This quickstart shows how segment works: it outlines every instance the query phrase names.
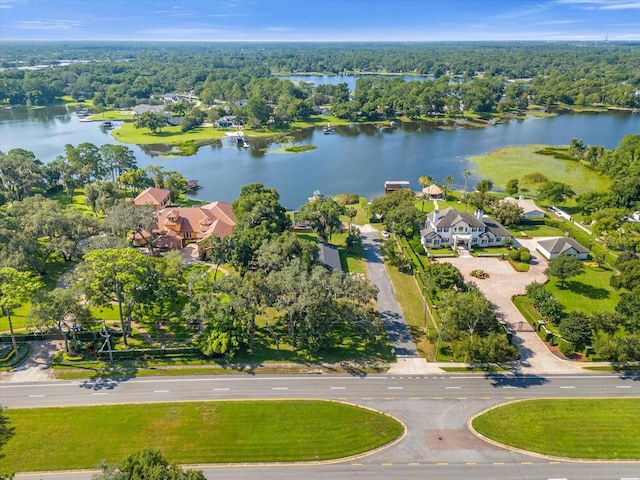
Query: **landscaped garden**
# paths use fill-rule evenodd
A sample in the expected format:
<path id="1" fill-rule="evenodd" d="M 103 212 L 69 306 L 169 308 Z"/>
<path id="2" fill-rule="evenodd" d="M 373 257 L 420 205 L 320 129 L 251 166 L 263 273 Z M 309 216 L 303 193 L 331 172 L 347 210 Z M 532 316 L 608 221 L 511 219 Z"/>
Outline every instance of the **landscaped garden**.
<path id="1" fill-rule="evenodd" d="M 502 444 L 544 455 L 577 459 L 636 460 L 640 459 L 640 399 L 610 399 L 552 399 L 519 401 L 494 408 L 473 419 L 472 426 L 480 434 Z"/>
<path id="2" fill-rule="evenodd" d="M 285 401 L 254 401 L 165 403 L 56 408 L 10 409 L 3 413 L 14 430 L 3 449 L 3 467 L 16 471 L 32 471 L 94 468 L 101 459 L 111 463 L 147 446 L 159 448 L 170 462 L 177 463 L 232 463 L 321 461 L 359 454 L 382 446 L 398 438 L 404 431 L 403 425 L 392 417 L 356 406 L 333 402 L 313 400 L 289 400 Z"/>

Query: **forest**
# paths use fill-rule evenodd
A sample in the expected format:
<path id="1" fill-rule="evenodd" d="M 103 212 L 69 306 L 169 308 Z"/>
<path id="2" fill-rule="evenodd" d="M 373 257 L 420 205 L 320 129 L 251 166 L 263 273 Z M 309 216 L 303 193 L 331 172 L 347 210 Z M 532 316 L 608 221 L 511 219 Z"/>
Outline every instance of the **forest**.
<path id="1" fill-rule="evenodd" d="M 6 42 L 0 65 L 0 104 L 50 105 L 67 96 L 75 100 L 91 100 L 97 108 L 127 108 L 149 101 L 151 95 L 172 92 L 195 93 L 204 105 L 254 98 L 266 102 L 273 110 L 288 110 L 295 121 L 309 114 L 310 108 L 330 100 L 337 116 L 350 119 L 354 116 L 387 116 L 400 112 L 409 116 L 463 111 L 486 112 L 527 108 L 529 102 L 544 106 L 560 104 L 581 106 L 605 105 L 623 108 L 637 108 L 640 104 L 640 57 L 636 43 L 547 43 L 525 42 L 495 43 L 315 43 L 311 44 L 245 43 L 63 43 L 44 44 Z M 392 76 L 362 79 L 352 96 L 342 87 L 298 85 L 277 76 L 304 73 L 342 74 L 376 73 Z M 420 75 L 415 81 L 406 81 L 397 75 Z"/>

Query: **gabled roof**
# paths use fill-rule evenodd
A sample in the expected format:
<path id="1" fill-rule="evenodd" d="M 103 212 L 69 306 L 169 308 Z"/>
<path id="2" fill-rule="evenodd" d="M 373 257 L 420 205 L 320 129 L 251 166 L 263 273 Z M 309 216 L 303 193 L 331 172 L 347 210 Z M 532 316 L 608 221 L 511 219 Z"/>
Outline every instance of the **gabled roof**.
<path id="1" fill-rule="evenodd" d="M 450 207 L 439 213 L 439 217 L 435 224 L 436 228 L 449 228 L 462 220 L 472 227 L 483 227 L 486 225 L 472 214 L 465 212 L 459 212 L 452 207 Z M 433 221 L 435 211 L 429 214 L 430 219 Z"/>
<path id="2" fill-rule="evenodd" d="M 134 204 L 140 206 L 145 205 L 149 205 L 160 206 L 169 198 L 171 193 L 170 190 L 152 187 L 150 187 L 142 191 L 134 200 Z"/>
<path id="3" fill-rule="evenodd" d="M 331 270 L 341 272 L 342 270 L 340 260 L 339 252 L 337 247 L 331 244 L 325 243 L 318 243 L 319 253 L 319 260 L 323 263 L 325 267 Z"/>
<path id="4" fill-rule="evenodd" d="M 561 254 L 572 248 L 579 253 L 588 253 L 589 249 L 583 246 L 573 239 L 574 238 L 565 237 L 556 238 L 547 240 L 539 241 L 538 245 L 543 248 L 547 251 L 552 254 Z"/>
<path id="5" fill-rule="evenodd" d="M 517 199 L 508 196 L 503 198 L 502 201 L 505 201 L 516 204 L 518 206 L 523 209 L 523 214 L 531 213 L 535 211 L 545 213 L 535 204 L 534 200 L 521 198 Z"/>
<path id="6" fill-rule="evenodd" d="M 488 231 L 492 233 L 498 237 L 510 237 L 511 233 L 506 230 L 500 223 L 489 217 L 483 217 L 483 221 Z"/>

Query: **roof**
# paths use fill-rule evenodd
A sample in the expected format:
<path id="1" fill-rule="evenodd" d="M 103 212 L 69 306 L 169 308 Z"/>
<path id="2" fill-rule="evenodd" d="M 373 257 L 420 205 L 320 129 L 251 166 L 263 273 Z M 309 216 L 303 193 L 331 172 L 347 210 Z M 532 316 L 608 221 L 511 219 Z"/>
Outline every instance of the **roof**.
<path id="1" fill-rule="evenodd" d="M 422 192 L 432 196 L 442 195 L 443 191 L 438 185 L 434 184 L 431 184 L 426 187 L 422 189 Z"/>
<path id="2" fill-rule="evenodd" d="M 318 243 L 319 253 L 319 260 L 323 263 L 325 267 L 331 270 L 341 272 L 342 270 L 340 260 L 339 252 L 337 247 L 331 244 L 325 243 Z"/>
<path id="3" fill-rule="evenodd" d="M 465 212 L 460 212 L 451 207 L 449 207 L 440 213 L 439 217 L 435 224 L 437 228 L 449 228 L 460 221 L 464 221 L 472 227 L 485 227 L 485 223 L 472 214 Z M 435 211 L 428 214 L 432 222 L 433 220 Z"/>
<path id="4" fill-rule="evenodd" d="M 171 193 L 170 190 L 152 187 L 150 187 L 142 191 L 134 200 L 134 204 L 139 206 L 148 205 L 160 206 L 169 198 Z"/>
<path id="5" fill-rule="evenodd" d="M 498 222 L 490 217 L 484 216 L 482 221 L 485 225 L 488 231 L 499 237 L 512 237 L 511 233 L 503 226 Z"/>
<path id="6" fill-rule="evenodd" d="M 538 245 L 543 248 L 551 254 L 561 254 L 572 248 L 579 253 L 588 253 L 589 249 L 583 246 L 576 241 L 572 238 L 566 237 L 561 237 L 540 241 L 539 240 Z"/>
<path id="7" fill-rule="evenodd" d="M 230 204 L 222 202 L 213 202 L 206 205 L 195 207 L 174 207 L 162 209 L 158 213 L 158 225 L 161 231 L 170 226 L 178 226 L 180 233 L 184 233 L 195 234 L 196 239 L 201 240 L 213 234 L 215 234 L 221 238 L 231 233 L 236 222 Z"/>
<path id="8" fill-rule="evenodd" d="M 513 203 L 517 205 L 523 209 L 523 214 L 532 213 L 530 212 L 538 211 L 544 213 L 535 203 L 533 200 L 529 199 L 519 198 L 521 199 L 516 199 L 510 196 L 503 198 L 503 201 L 507 201 Z"/>

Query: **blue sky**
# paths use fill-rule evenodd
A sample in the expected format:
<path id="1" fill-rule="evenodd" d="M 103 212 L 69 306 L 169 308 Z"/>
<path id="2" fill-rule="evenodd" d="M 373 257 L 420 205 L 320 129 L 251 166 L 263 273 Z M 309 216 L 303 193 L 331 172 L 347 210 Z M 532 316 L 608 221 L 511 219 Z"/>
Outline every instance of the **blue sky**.
<path id="1" fill-rule="evenodd" d="M 640 0 L 274 0 L 0 0 L 0 40 L 158 40 L 239 41 L 407 41 L 502 40 L 604 40 L 607 35 L 610 41 L 640 40 Z"/>

